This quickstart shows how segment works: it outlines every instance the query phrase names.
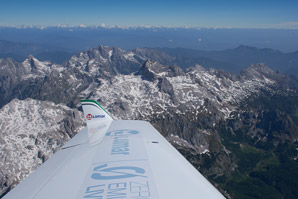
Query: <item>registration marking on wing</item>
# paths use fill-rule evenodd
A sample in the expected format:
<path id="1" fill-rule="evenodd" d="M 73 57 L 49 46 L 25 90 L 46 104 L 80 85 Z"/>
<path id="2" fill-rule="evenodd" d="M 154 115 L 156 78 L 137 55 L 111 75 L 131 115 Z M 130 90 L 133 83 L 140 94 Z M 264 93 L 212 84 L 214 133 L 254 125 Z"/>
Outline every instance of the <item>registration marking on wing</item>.
<path id="1" fill-rule="evenodd" d="M 105 144 L 100 146 L 94 158 L 93 163 L 89 170 L 89 173 L 85 180 L 84 185 L 81 191 L 81 198 L 120 198 L 143 199 L 158 198 L 158 194 L 155 185 L 152 173 L 144 144 L 145 144 L 144 140 L 140 132 L 136 130 L 124 129 L 107 132 L 104 139 Z"/>

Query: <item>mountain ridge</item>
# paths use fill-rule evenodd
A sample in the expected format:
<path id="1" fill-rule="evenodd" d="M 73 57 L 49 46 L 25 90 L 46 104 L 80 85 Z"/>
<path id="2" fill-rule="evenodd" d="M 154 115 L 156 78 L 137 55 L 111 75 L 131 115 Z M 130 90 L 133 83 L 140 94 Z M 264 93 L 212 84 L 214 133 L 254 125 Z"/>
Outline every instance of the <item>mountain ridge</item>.
<path id="1" fill-rule="evenodd" d="M 164 48 L 158 48 L 172 56 L 176 56 L 178 55 L 192 60 L 198 62 L 198 64 L 201 64 L 207 68 L 213 67 L 218 69 L 222 69 L 228 72 L 238 73 L 247 67 L 252 64 L 263 63 L 269 66 L 274 70 L 278 70 L 288 74 L 293 75 L 297 77 L 297 73 L 294 72 L 297 68 L 298 60 L 298 56 L 297 51 L 290 53 L 283 53 L 280 51 L 268 48 L 261 48 L 261 49 L 254 47 L 242 45 L 232 49 L 217 51 L 207 51 L 188 49 L 178 48 L 174 49 Z M 294 73 L 291 73 L 292 70 Z"/>
<path id="2" fill-rule="evenodd" d="M 284 73 L 298 77 L 297 69 L 298 59 L 297 50 L 292 52 L 284 53 L 278 50 L 275 50 L 271 48 L 259 48 L 241 44 L 234 47 L 221 50 L 200 50 L 174 47 L 170 48 L 131 48 L 130 52 L 136 54 L 140 57 L 154 57 L 156 61 L 165 65 L 178 65 L 185 70 L 189 67 L 196 64 L 202 65 L 206 68 L 212 68 L 221 69 L 229 72 L 238 73 L 247 67 L 252 64 L 263 63 L 270 66 L 274 70 L 278 70 Z M 41 45 L 35 45 L 12 42 L 1 40 L 0 43 L 0 57 L 6 58 L 7 57 L 11 57 L 20 62 L 30 54 L 32 54 L 40 60 L 44 61 L 49 60 L 54 63 L 62 64 L 66 62 L 80 50 L 74 51 L 67 50 L 56 47 L 45 47 Z M 100 45 L 96 48 L 90 48 L 84 51 L 92 52 L 92 49 L 99 49 Z M 114 48 L 115 52 L 117 52 L 117 47 Z M 125 66 L 123 62 L 122 67 Z"/>

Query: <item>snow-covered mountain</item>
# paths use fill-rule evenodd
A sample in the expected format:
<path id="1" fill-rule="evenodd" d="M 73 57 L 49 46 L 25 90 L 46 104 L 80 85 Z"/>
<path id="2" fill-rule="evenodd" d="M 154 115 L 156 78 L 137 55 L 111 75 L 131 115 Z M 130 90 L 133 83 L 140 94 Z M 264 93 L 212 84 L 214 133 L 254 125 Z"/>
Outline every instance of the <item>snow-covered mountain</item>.
<path id="1" fill-rule="evenodd" d="M 100 79 L 101 84 L 97 88 L 84 90 L 80 96 L 84 97 L 85 95 L 95 99 L 101 99 L 103 105 L 108 108 L 111 112 L 116 112 L 117 117 L 134 119 L 137 118 L 148 118 L 153 114 L 162 115 L 166 112 L 181 114 L 188 112 L 193 112 L 195 116 L 202 112 L 212 113 L 212 109 L 216 109 L 216 112 L 220 114 L 220 118 L 227 118 L 241 101 L 253 94 L 257 94 L 258 90 L 263 89 L 268 89 L 276 82 L 259 73 L 262 68 L 267 68 L 268 72 L 273 72 L 264 65 L 252 66 L 248 69 L 244 75 L 238 76 L 226 73 L 222 71 L 210 70 L 208 71 L 199 66 L 192 67 L 186 72 L 176 66 L 165 66 L 151 60 L 147 60 L 138 72 L 126 75 L 118 75 L 108 80 Z M 249 78 L 247 75 L 250 71 L 255 74 Z"/>
<path id="2" fill-rule="evenodd" d="M 157 50 L 145 49 L 137 49 L 132 51 L 109 47 L 99 46 L 99 47 L 82 52 L 72 57 L 68 62 L 63 65 L 59 65 L 48 62 L 42 62 L 30 55 L 23 63 L 18 63 L 10 59 L 0 59 L 1 83 L 1 91 L 0 96 L 2 99 L 0 108 L 14 98 L 25 99 L 29 97 L 37 99 L 53 101 L 56 103 L 64 103 L 72 106 L 78 103 L 75 97 L 94 93 L 93 88 L 100 88 L 105 81 L 117 86 L 116 79 L 126 81 L 128 85 L 130 80 L 135 82 L 141 77 L 142 83 L 154 83 L 146 85 L 151 87 L 158 81 L 159 92 L 171 95 L 172 99 L 174 94 L 179 103 L 185 103 L 191 99 L 177 93 L 180 89 L 184 91 L 188 88 L 182 88 L 183 86 L 191 88 L 194 84 L 195 89 L 190 91 L 187 95 L 199 96 L 200 100 L 207 98 L 212 102 L 221 104 L 226 102 L 231 103 L 242 99 L 245 95 L 258 89 L 277 82 L 269 78 L 275 73 L 269 69 L 260 71 L 267 66 L 261 65 L 256 65 L 249 68 L 240 75 L 235 75 L 216 70 L 208 70 L 198 67 L 192 67 L 185 71 L 180 68 L 173 66 L 178 62 L 174 58 Z M 166 71 L 174 70 L 170 73 Z M 277 76 L 282 76 L 282 74 L 277 74 Z M 202 102 L 196 102 L 202 104 Z"/>
<path id="3" fill-rule="evenodd" d="M 25 100 L 20 100 L 14 99 L 0 110 L 0 130 L 1 134 L 0 141 L 0 177 L 1 195 L 5 192 L 10 190 L 13 186 L 26 177 L 45 161 L 84 126 L 84 122 L 82 119 L 82 113 L 76 110 L 71 109 L 61 104 L 56 105 L 52 102 L 34 100 L 29 98 Z"/>
<path id="4" fill-rule="evenodd" d="M 159 60 L 161 63 L 165 62 L 174 63 L 174 58 L 157 50 L 143 49 L 138 49 L 131 51 L 125 50 L 115 47 L 115 48 L 100 46 L 99 47 L 85 51 L 71 57 L 64 65 L 60 65 L 45 61 L 43 62 L 38 60 L 32 56 L 28 56 L 21 64 L 11 59 L 0 59 L 1 84 L 0 91 L 0 96 L 2 100 L 0 103 L 0 108 L 14 98 L 25 99 L 29 97 L 37 99 L 54 101 L 56 103 L 64 103 L 70 105 L 76 95 L 87 88 L 91 84 L 95 82 L 98 83 L 98 78 L 108 79 L 119 74 L 128 74 L 137 71 L 147 59 Z"/>
<path id="5" fill-rule="evenodd" d="M 265 112 L 253 110 L 247 117 L 245 107 L 260 97 L 267 95 L 296 96 L 298 85 L 297 80 L 273 71 L 264 64 L 252 65 L 237 75 L 213 69 L 207 70 L 199 65 L 195 65 L 185 70 L 177 66 L 178 60 L 160 51 L 147 49 L 125 50 L 115 47 L 98 46 L 100 47 L 85 51 L 71 57 L 69 61 L 62 65 L 42 62 L 31 56 L 21 63 L 16 62 L 11 59 L 0 59 L 0 87 L 1 107 L 0 114 L 1 154 L 0 158 L 2 194 L 33 170 L 55 151 L 83 126 L 82 115 L 75 109 L 80 107 L 79 100 L 87 98 L 96 99 L 115 119 L 142 119 L 150 121 L 172 144 L 186 153 L 186 157 L 192 158 L 191 154 L 195 156 L 211 158 L 214 163 L 208 167 L 207 174 L 217 176 L 225 175 L 238 167 L 236 163 L 231 156 L 231 150 L 224 145 L 222 130 L 237 129 L 243 126 L 242 122 L 249 118 L 254 121 L 254 128 L 250 129 L 251 137 L 260 136 L 258 122 L 267 117 Z M 295 125 L 283 115 L 277 112 L 283 122 L 295 130 Z M 296 139 L 296 135 L 292 133 L 288 140 Z M 239 121 L 235 122 L 235 118 L 243 118 Z M 227 121 L 227 126 L 221 125 Z"/>

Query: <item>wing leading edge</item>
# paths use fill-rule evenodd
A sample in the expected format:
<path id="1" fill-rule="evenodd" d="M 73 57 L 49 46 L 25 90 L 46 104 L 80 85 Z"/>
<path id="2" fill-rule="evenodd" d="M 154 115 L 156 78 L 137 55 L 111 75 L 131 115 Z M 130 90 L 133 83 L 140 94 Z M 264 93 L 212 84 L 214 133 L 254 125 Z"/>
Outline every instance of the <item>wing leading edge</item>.
<path id="1" fill-rule="evenodd" d="M 59 198 L 89 198 L 104 199 L 115 198 L 146 199 L 170 198 L 175 199 L 188 198 L 219 199 L 224 197 L 173 147 L 166 140 L 150 123 L 144 121 L 128 120 L 113 120 L 108 114 L 97 102 L 90 100 L 87 101 L 83 100 L 82 104 L 88 127 L 82 130 L 59 151 L 55 154 L 31 175 L 12 190 L 4 198 L 46 199 Z"/>

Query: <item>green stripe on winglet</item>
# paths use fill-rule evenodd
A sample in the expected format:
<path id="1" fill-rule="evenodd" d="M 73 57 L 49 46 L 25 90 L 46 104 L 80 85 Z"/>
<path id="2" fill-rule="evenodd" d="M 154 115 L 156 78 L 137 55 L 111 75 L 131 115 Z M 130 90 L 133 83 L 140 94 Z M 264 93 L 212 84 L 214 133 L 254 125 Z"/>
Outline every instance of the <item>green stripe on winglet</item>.
<path id="1" fill-rule="evenodd" d="M 95 100 L 81 100 L 81 104 L 83 102 L 89 102 L 97 104 L 102 110 L 112 118 L 106 110 L 105 112 L 105 109 Z"/>

